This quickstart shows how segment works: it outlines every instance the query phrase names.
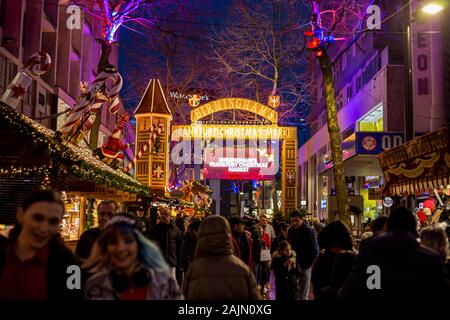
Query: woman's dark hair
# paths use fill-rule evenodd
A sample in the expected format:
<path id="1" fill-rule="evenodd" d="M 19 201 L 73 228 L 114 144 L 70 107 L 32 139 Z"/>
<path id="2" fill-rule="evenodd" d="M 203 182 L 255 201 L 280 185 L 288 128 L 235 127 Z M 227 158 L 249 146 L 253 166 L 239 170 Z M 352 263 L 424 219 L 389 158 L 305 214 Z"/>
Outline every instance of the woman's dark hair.
<path id="1" fill-rule="evenodd" d="M 379 217 L 373 221 L 372 227 L 372 231 L 375 233 L 377 233 L 381 232 L 387 223 L 388 221 L 388 217 L 386 216 L 381 216 Z"/>
<path id="2" fill-rule="evenodd" d="M 353 243 L 350 232 L 348 228 L 345 224 L 338 220 L 331 223 L 327 225 L 319 232 L 318 237 L 318 243 L 321 249 L 329 249 L 333 247 L 339 247 L 344 250 L 352 250 L 353 246 Z"/>
<path id="3" fill-rule="evenodd" d="M 49 190 L 38 190 L 29 195 L 24 201 L 21 206 L 23 211 L 26 211 L 29 207 L 35 203 L 40 202 L 46 202 L 55 203 L 60 204 L 64 211 L 64 203 L 61 197 L 57 192 Z"/>
<path id="4" fill-rule="evenodd" d="M 24 212 L 35 203 L 42 202 L 46 202 L 61 204 L 63 215 L 65 211 L 64 203 L 61 197 L 57 192 L 49 190 L 38 190 L 31 193 L 22 203 L 21 207 Z M 15 226 L 10 232 L 9 237 L 12 241 L 16 241 L 20 233 L 22 228 L 20 224 L 16 222 Z"/>
<path id="5" fill-rule="evenodd" d="M 278 246 L 278 251 L 280 251 L 284 250 L 290 246 L 288 245 L 290 245 L 288 241 L 284 240 L 280 242 Z"/>
<path id="6" fill-rule="evenodd" d="M 409 232 L 413 234 L 413 235 L 417 235 L 417 221 L 415 217 L 411 211 L 407 208 L 403 206 L 399 206 L 391 213 L 388 219 L 387 226 L 388 231 L 394 232 Z"/>
<path id="7" fill-rule="evenodd" d="M 198 231 L 199 227 L 200 227 L 201 221 L 200 219 L 195 219 L 189 224 L 188 229 L 188 230 L 192 232 L 197 231 Z"/>

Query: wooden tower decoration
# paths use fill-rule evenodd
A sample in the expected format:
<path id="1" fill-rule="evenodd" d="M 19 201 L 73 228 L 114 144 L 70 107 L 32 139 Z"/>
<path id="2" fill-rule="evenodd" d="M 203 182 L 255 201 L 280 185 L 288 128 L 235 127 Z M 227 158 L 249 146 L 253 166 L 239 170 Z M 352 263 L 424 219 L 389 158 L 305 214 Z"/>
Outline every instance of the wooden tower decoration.
<path id="1" fill-rule="evenodd" d="M 143 149 L 144 145 L 151 139 L 151 133 L 153 129 L 158 123 L 162 124 L 162 130 L 157 137 L 155 142 L 139 157 L 135 164 L 135 176 L 137 180 L 151 187 L 155 194 L 163 196 L 165 193 L 165 188 L 168 184 L 169 174 L 169 140 L 170 124 L 172 119 L 172 115 L 162 89 L 161 82 L 157 79 L 151 79 L 134 113 L 137 122 L 136 127 L 136 153 Z"/>

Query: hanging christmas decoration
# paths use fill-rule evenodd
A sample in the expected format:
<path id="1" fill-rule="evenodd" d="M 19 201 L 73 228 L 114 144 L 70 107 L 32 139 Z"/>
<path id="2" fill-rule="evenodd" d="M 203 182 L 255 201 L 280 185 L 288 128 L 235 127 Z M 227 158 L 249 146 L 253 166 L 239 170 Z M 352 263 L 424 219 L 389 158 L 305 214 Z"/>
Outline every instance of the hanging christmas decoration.
<path id="1" fill-rule="evenodd" d="M 47 52 L 39 51 L 31 56 L 25 63 L 23 67 L 15 76 L 13 80 L 9 85 L 5 92 L 1 98 L 0 101 L 3 102 L 16 109 L 27 90 L 33 80 L 31 76 L 28 73 L 38 76 L 45 74 L 51 67 L 51 58 Z"/>
<path id="2" fill-rule="evenodd" d="M 110 103 L 109 110 L 111 114 L 117 113 L 119 109 L 119 93 L 123 84 L 123 80 L 120 74 L 116 71 L 114 67 L 110 65 L 110 68 L 100 73 L 93 82 L 89 90 L 87 90 L 87 83 L 82 84 L 81 90 L 82 92 L 80 96 L 77 100 L 77 104 L 66 120 L 61 130 L 68 139 L 76 142 L 77 143 L 83 139 L 92 127 L 98 113 L 104 104 Z"/>
<path id="3" fill-rule="evenodd" d="M 161 133 L 164 128 L 163 124 L 159 121 L 153 125 L 150 129 L 150 138 L 142 147 L 136 154 L 135 158 L 129 163 L 125 170 L 127 172 L 131 170 L 134 166 L 135 164 L 150 147 L 153 146 L 156 140 Z"/>
<path id="4" fill-rule="evenodd" d="M 335 38 L 332 34 L 325 35 L 326 30 L 322 25 L 321 14 L 328 13 L 333 13 L 333 20 L 335 20 L 335 12 L 331 10 L 321 12 L 319 8 L 319 1 L 312 1 L 313 5 L 313 11 L 311 17 L 311 31 L 305 31 L 304 34 L 309 40 L 306 44 L 307 48 L 315 52 L 317 57 L 322 56 L 324 51 L 328 46 L 336 41 L 341 40 L 345 40 L 345 38 Z"/>
<path id="5" fill-rule="evenodd" d="M 101 147 L 95 150 L 94 153 L 100 160 L 114 168 L 118 168 L 120 163 L 123 162 L 123 150 L 129 148 L 130 144 L 124 144 L 121 139 L 121 133 L 125 125 L 129 120 L 130 117 L 128 113 L 122 114 L 118 120 L 116 128 L 114 130 L 108 138 L 107 142 Z"/>
<path id="6" fill-rule="evenodd" d="M 86 217 L 85 230 L 89 230 L 90 229 L 94 226 L 95 220 L 94 214 L 95 206 L 95 199 L 93 198 L 88 198 L 86 202 Z"/>

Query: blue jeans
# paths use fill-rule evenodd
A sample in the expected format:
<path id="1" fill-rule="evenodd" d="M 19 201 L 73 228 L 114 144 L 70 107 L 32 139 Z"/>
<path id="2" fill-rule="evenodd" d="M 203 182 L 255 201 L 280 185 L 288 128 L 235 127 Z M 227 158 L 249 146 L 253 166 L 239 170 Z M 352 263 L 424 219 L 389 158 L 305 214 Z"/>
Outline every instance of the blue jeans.
<path id="1" fill-rule="evenodd" d="M 299 300 L 308 300 L 309 288 L 310 288 L 311 272 L 311 268 L 307 269 L 303 269 L 299 267 L 298 268 L 298 278 L 299 296 Z"/>

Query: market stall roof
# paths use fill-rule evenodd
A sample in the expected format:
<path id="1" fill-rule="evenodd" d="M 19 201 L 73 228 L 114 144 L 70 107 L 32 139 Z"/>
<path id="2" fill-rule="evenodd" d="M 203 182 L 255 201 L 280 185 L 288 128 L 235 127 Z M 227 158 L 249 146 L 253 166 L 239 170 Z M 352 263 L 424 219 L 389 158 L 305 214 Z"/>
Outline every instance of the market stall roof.
<path id="1" fill-rule="evenodd" d="M 171 112 L 164 94 L 160 81 L 157 79 L 151 79 L 148 84 L 146 89 L 134 113 L 135 115 L 141 114 L 145 114 L 149 113 L 165 115 L 172 116 Z"/>
<path id="2" fill-rule="evenodd" d="M 445 187 L 450 184 L 450 130 L 448 125 L 438 130 L 416 138 L 402 145 L 384 152 L 378 155 L 379 161 L 384 174 L 386 184 L 384 192 L 390 195 L 404 195 L 433 190 L 435 188 Z"/>
<path id="3" fill-rule="evenodd" d="M 60 133 L 47 128 L 13 109 L 9 106 L 0 102 L 0 130 L 9 134 L 16 135 L 20 138 L 20 143 L 33 146 L 32 150 L 37 147 L 42 148 L 42 151 L 33 153 L 39 155 L 41 160 L 47 157 L 47 163 L 53 166 L 62 165 L 67 169 L 67 173 L 80 180 L 90 181 L 130 193 L 146 195 L 150 194 L 150 188 L 142 184 L 130 176 L 119 170 L 114 170 L 109 166 L 93 156 L 92 151 L 86 147 L 75 145 L 63 139 Z M 0 150 L 0 158 L 6 159 L 11 158 L 11 150 L 6 150 L 2 147 Z M 20 159 L 20 163 L 16 163 L 16 165 L 33 163 L 33 159 Z M 0 161 L 0 166 L 5 164 L 4 161 Z"/>

